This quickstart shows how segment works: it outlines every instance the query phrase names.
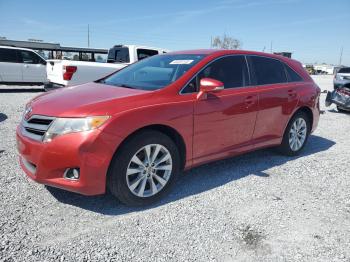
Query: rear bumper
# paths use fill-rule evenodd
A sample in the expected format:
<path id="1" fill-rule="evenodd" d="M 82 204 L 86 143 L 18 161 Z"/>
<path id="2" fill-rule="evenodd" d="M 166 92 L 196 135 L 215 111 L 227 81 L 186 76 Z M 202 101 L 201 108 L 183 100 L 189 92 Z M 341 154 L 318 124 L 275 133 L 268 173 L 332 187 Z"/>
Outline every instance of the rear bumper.
<path id="1" fill-rule="evenodd" d="M 86 132 L 69 134 L 58 137 L 48 143 L 38 142 L 24 136 L 21 132 L 21 128 L 18 126 L 16 135 L 17 139 L 17 146 L 20 157 L 20 164 L 27 176 L 39 183 L 51 186 L 86 195 L 96 195 L 105 193 L 106 183 L 106 177 L 109 165 L 114 153 L 114 150 L 111 145 L 115 143 L 115 137 L 110 137 L 97 130 Z M 80 168 L 80 178 L 75 181 L 64 178 L 64 173 L 67 168 Z M 110 142 L 113 138 L 113 143 Z"/>

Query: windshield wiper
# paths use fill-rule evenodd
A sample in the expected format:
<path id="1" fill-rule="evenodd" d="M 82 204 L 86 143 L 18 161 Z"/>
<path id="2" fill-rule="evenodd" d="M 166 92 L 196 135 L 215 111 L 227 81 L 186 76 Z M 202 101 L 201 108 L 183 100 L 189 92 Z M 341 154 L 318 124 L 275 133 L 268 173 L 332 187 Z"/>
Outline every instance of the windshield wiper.
<path id="1" fill-rule="evenodd" d="M 135 87 L 124 84 L 115 84 L 115 86 L 120 87 L 133 89 L 137 89 Z"/>

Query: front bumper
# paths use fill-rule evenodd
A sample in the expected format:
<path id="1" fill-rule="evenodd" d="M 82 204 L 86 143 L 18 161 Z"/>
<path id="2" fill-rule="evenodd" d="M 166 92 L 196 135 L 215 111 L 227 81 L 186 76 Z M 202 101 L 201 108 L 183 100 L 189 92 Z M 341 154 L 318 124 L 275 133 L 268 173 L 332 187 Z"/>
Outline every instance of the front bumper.
<path id="1" fill-rule="evenodd" d="M 346 110 L 350 110 L 350 91 L 342 91 L 345 90 L 349 90 L 344 88 L 343 88 L 339 88 L 335 90 L 327 93 L 326 102 L 326 106 L 330 106 L 333 103 L 342 108 Z"/>
<path id="2" fill-rule="evenodd" d="M 19 126 L 16 133 L 17 141 L 17 146 L 20 157 L 20 164 L 27 176 L 39 183 L 86 195 L 96 195 L 105 193 L 106 183 L 106 177 L 109 165 L 114 153 L 115 137 L 103 133 L 99 130 L 62 135 L 57 137 L 48 143 L 39 142 L 26 137 L 21 133 L 21 126 Z M 64 173 L 67 168 L 80 168 L 80 179 L 75 181 L 64 178 Z"/>

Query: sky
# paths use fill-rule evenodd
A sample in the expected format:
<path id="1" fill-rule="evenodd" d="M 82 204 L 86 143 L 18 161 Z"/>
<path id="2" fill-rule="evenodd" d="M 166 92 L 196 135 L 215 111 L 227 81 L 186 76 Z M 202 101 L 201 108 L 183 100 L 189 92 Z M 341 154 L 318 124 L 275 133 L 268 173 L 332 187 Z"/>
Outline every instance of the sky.
<path id="1" fill-rule="evenodd" d="M 339 64 L 342 47 L 342 64 L 350 66 L 350 0 L 215 0 L 184 0 L 168 1 L 164 0 L 90 1 L 74 0 L 46 1 L 38 0 L 34 1 L 0 0 L 0 36 L 16 40 L 26 40 L 30 38 L 59 43 L 63 46 L 72 46 L 87 47 L 87 29 L 89 23 L 90 31 L 90 47 L 101 48 L 109 48 L 116 44 L 135 44 L 151 46 L 174 50 L 210 48 L 211 37 L 227 35 L 239 39 L 242 43 L 242 49 L 270 52 L 272 47 L 272 52 L 289 51 L 293 53 L 292 57 L 304 63 L 322 63 Z"/>

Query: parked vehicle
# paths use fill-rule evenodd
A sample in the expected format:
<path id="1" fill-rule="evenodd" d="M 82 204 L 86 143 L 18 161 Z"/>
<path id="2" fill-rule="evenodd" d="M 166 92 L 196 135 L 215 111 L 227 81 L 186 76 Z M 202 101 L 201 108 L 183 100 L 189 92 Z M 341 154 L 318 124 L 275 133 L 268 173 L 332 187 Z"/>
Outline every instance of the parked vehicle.
<path id="1" fill-rule="evenodd" d="M 48 60 L 47 69 L 47 76 L 49 81 L 45 86 L 46 91 L 62 87 L 82 84 L 100 79 L 128 65 L 145 58 L 151 56 L 167 52 L 167 50 L 163 49 L 142 46 L 130 45 L 116 45 L 109 50 L 107 63 L 106 63 L 66 60 Z"/>
<path id="2" fill-rule="evenodd" d="M 320 112 L 319 107 L 320 88 L 315 84 L 299 62 L 280 56 L 264 53 L 236 50 L 196 50 L 170 53 L 151 57 L 127 67 L 101 80 L 95 82 L 58 90 L 41 95 L 27 104 L 23 119 L 17 129 L 17 141 L 21 166 L 28 176 L 37 182 L 87 195 L 103 194 L 107 188 L 124 203 L 130 205 L 142 205 L 152 203 L 164 195 L 176 181 L 180 171 L 209 162 L 265 147 L 277 147 L 282 153 L 292 156 L 299 154 L 304 147 L 310 134 L 317 126 Z"/>
<path id="3" fill-rule="evenodd" d="M 350 88 L 350 67 L 343 67 L 342 69 L 341 67 L 335 75 L 334 78 L 334 89 L 336 89 L 342 87 L 346 87 Z"/>
<path id="4" fill-rule="evenodd" d="M 334 90 L 335 91 L 329 92 L 327 94 L 326 101 L 326 105 L 327 107 L 331 105 L 333 103 L 337 106 L 337 110 L 340 112 L 346 112 L 350 113 L 350 85 L 346 86 L 339 87 Z"/>
<path id="5" fill-rule="evenodd" d="M 12 47 L 4 46 L 0 46 L 0 84 L 17 84 L 36 85 L 40 85 L 47 81 L 46 74 L 46 63 L 45 59 L 38 54 L 32 50 L 23 48 Z"/>

